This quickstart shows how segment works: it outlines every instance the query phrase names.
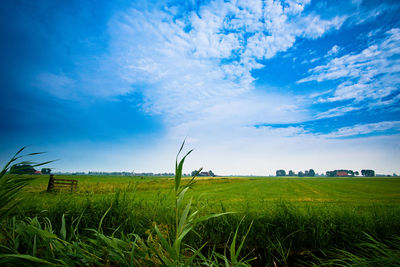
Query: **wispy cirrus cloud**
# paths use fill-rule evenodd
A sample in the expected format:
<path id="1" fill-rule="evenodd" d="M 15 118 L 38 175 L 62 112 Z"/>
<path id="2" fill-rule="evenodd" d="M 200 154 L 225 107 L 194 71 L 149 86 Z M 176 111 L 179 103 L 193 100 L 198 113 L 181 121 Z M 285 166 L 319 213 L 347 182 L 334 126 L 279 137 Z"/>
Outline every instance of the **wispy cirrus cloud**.
<path id="1" fill-rule="evenodd" d="M 341 116 L 349 112 L 356 111 L 361 109 L 361 107 L 345 106 L 341 106 L 333 108 L 332 108 L 326 111 L 318 113 L 314 117 L 316 120 L 326 118 L 331 118 Z"/>
<path id="2" fill-rule="evenodd" d="M 383 121 L 383 122 L 364 124 L 359 124 L 349 127 L 344 127 L 323 136 L 330 138 L 356 137 L 360 136 L 365 135 L 376 133 L 391 131 L 390 135 L 391 134 L 400 132 L 400 121 Z"/>
<path id="3" fill-rule="evenodd" d="M 382 40 L 366 48 L 359 53 L 352 53 L 329 60 L 327 64 L 318 66 L 309 70 L 310 76 L 303 78 L 297 82 L 302 83 L 314 81 L 321 82 L 331 80 L 337 80 L 342 82 L 337 86 L 333 95 L 319 99 L 320 102 L 330 102 L 346 100 L 353 100 L 357 103 L 366 100 L 370 100 L 369 106 L 382 106 L 394 104 L 398 99 L 398 95 L 400 80 L 398 73 L 400 72 L 400 28 L 394 28 L 386 32 L 386 37 Z"/>
<path id="4" fill-rule="evenodd" d="M 298 136 L 308 137 L 312 136 L 316 138 L 326 138 L 335 139 L 351 137 L 361 137 L 373 134 L 386 134 L 391 135 L 400 133 L 400 121 L 385 121 L 370 123 L 358 123 L 351 126 L 339 127 L 335 130 L 333 126 L 328 129 L 318 129 L 317 125 L 320 123 L 332 123 L 332 118 L 335 116 L 326 116 L 311 121 L 287 124 L 281 124 L 259 125 L 255 127 L 258 129 L 268 129 L 272 133 L 277 133 L 282 136 L 291 137 Z"/>

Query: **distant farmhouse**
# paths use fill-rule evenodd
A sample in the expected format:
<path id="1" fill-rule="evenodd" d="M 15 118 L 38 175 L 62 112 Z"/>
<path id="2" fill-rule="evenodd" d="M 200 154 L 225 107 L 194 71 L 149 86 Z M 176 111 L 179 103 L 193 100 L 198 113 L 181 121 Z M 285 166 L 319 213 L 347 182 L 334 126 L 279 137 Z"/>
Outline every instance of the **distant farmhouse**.
<path id="1" fill-rule="evenodd" d="M 354 177 L 354 176 L 359 174 L 359 172 L 357 171 L 354 172 L 353 170 L 336 170 L 332 171 L 328 171 L 326 172 L 326 176 L 331 177 Z"/>

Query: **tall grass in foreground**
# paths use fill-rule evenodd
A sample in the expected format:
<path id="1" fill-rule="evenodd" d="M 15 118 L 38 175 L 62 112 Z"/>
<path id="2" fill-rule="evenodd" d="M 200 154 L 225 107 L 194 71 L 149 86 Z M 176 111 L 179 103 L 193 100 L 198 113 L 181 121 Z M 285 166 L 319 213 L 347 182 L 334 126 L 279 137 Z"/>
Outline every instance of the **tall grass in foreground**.
<path id="1" fill-rule="evenodd" d="M 357 243 L 351 251 L 338 249 L 327 251 L 321 258 L 315 257 L 316 261 L 312 266 L 358 266 L 362 267 L 387 266 L 400 266 L 400 236 L 394 236 L 385 242 L 377 240 L 365 232 L 363 242 Z"/>
<path id="2" fill-rule="evenodd" d="M 195 230 L 196 225 L 207 220 L 229 214 L 229 212 L 214 214 L 210 215 L 198 216 L 199 210 L 192 208 L 192 197 L 184 207 L 183 200 L 187 191 L 194 185 L 196 176 L 201 172 L 202 168 L 200 168 L 190 180 L 184 185 L 181 184 L 182 180 L 182 171 L 184 162 L 186 158 L 193 150 L 186 153 L 178 163 L 178 158 L 184 146 L 185 142 L 183 142 L 176 158 L 175 167 L 174 188 L 175 204 L 174 208 L 175 214 L 175 234 L 173 239 L 168 242 L 168 234 L 165 238 L 155 223 L 154 229 L 160 242 L 156 247 L 155 251 L 157 255 L 164 264 L 168 266 L 190 266 L 196 263 L 193 261 L 198 257 L 203 264 L 217 265 L 220 259 L 227 265 L 247 265 L 248 260 L 239 258 L 239 254 L 244 244 L 245 236 L 242 240 L 242 242 L 236 250 L 237 229 L 234 235 L 230 248 L 230 257 L 228 258 L 225 253 L 222 255 L 214 251 L 209 258 L 202 256 L 201 249 L 207 244 L 203 244 L 200 248 L 196 249 L 189 246 L 182 248 L 184 237 L 192 232 L 201 237 Z"/>
<path id="3" fill-rule="evenodd" d="M 99 220 L 97 229 L 84 229 L 85 235 L 80 235 L 79 225 L 85 211 L 79 216 L 67 223 L 64 214 L 61 218 L 61 224 L 57 230 L 50 219 L 46 217 L 27 217 L 23 219 L 9 218 L 0 218 L 5 224 L 0 227 L 0 264 L 14 266 L 49 265 L 62 266 L 85 265 L 158 266 L 219 266 L 221 262 L 226 266 L 248 266 L 249 260 L 240 257 L 240 253 L 243 247 L 247 233 L 242 239 L 241 243 L 236 248 L 236 242 L 238 235 L 238 227 L 228 248 L 230 253 L 219 254 L 213 250 L 205 257 L 201 251 L 205 244 L 196 249 L 185 244 L 184 239 L 189 233 L 193 232 L 200 237 L 202 236 L 195 231 L 195 226 L 199 223 L 227 214 L 226 212 L 210 215 L 198 216 L 199 210 L 192 210 L 192 199 L 183 207 L 183 201 L 186 192 L 194 185 L 196 175 L 202 170 L 200 169 L 185 185 L 181 185 L 182 170 L 185 159 L 193 151 L 191 150 L 178 162 L 178 157 L 184 146 L 184 141 L 177 155 L 175 167 L 175 182 L 174 186 L 175 204 L 174 208 L 175 222 L 174 235 L 169 234 L 168 226 L 154 223 L 154 230 L 147 231 L 147 239 L 132 232 L 127 234 L 117 229 L 110 235 L 103 234 L 103 222 L 112 208 L 112 204 Z M 14 200 L 16 195 L 30 180 L 22 180 L 14 186 L 5 187 L 0 193 L 0 199 L 5 199 L 5 205 Z M 13 161 L 17 160 L 22 148 L 12 159 L 3 170 L 1 178 L 5 176 L 7 169 Z M 8 178 L 3 181 L 16 181 Z"/>
<path id="4" fill-rule="evenodd" d="M 53 161 L 51 161 L 40 163 L 34 163 L 30 161 L 19 161 L 20 159 L 25 157 L 34 155 L 43 154 L 43 152 L 38 152 L 21 155 L 21 154 L 25 149 L 27 147 L 22 147 L 6 164 L 3 168 L 0 173 L 0 220 L 4 218 L 18 203 L 18 193 L 35 178 L 30 177 L 26 177 L 21 175 L 7 175 L 7 173 L 11 168 L 18 169 L 19 165 L 29 164 L 33 167 L 41 166 L 49 163 Z"/>

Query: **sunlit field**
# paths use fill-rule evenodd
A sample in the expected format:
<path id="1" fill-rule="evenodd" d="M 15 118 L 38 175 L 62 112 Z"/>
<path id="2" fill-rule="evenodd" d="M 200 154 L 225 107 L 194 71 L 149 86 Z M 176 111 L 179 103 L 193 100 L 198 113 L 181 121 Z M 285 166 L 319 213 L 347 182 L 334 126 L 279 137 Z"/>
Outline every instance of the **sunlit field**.
<path id="1" fill-rule="evenodd" d="M 371 177 L 367 178 L 320 178 L 308 177 L 302 178 L 292 177 L 286 178 L 274 177 L 249 178 L 245 177 L 199 177 L 194 188 L 188 192 L 197 200 L 214 205 L 227 205 L 240 212 L 244 206 L 251 206 L 257 209 L 261 203 L 281 201 L 297 205 L 327 205 L 332 204 L 336 205 L 365 206 L 381 205 L 396 206 L 400 203 L 400 178 Z M 44 194 L 47 188 L 48 176 L 43 175 L 34 180 L 25 190 L 28 203 L 34 203 L 39 207 L 40 203 L 60 198 L 65 199 L 71 197 L 75 199 L 104 197 L 117 192 L 123 192 L 128 196 L 138 200 L 152 202 L 168 196 L 173 188 L 173 177 L 134 177 L 86 176 L 57 176 L 57 178 L 72 179 L 78 180 L 78 189 L 71 194 L 66 189 L 55 194 Z M 30 201 L 35 198 L 38 201 Z"/>
<path id="2" fill-rule="evenodd" d="M 400 234 L 400 179 L 395 177 L 353 178 L 305 178 L 290 177 L 286 178 L 270 177 L 224 177 L 204 178 L 200 177 L 192 188 L 186 193 L 185 204 L 192 196 L 194 205 L 202 215 L 225 212 L 232 213 L 205 221 L 196 226 L 197 235 L 193 232 L 186 237 L 186 242 L 191 246 L 198 247 L 206 243 L 204 251 L 215 250 L 222 253 L 239 225 L 238 237 L 243 237 L 249 229 L 244 245 L 243 253 L 258 258 L 251 263 L 255 265 L 297 265 L 303 262 L 319 262 L 321 258 L 329 260 L 339 249 L 353 251 L 358 243 L 362 243 L 371 236 L 378 242 L 385 242 Z M 66 190 L 50 193 L 46 192 L 48 176 L 39 176 L 22 192 L 23 200 L 13 215 L 20 217 L 46 216 L 55 224 L 61 223 L 62 215 L 66 218 L 67 224 L 80 217 L 79 229 L 98 228 L 100 220 L 105 234 L 134 233 L 143 237 L 147 236 L 155 223 L 162 225 L 165 231 L 172 231 L 174 224 L 174 181 L 172 177 L 120 177 L 98 176 L 57 176 L 57 178 L 75 179 L 79 181 L 77 190 L 73 192 Z M 54 225 L 55 230 L 61 226 Z M 183 177 L 182 182 L 188 179 Z"/>

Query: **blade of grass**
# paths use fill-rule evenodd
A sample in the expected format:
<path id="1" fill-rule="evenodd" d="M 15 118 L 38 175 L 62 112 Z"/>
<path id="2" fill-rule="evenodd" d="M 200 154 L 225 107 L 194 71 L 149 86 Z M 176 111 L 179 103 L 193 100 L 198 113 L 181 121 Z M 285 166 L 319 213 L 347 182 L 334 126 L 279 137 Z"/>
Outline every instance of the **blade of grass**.
<path id="1" fill-rule="evenodd" d="M 63 213 L 62 218 L 62 222 L 60 231 L 60 235 L 63 240 L 66 240 L 66 232 L 65 217 Z"/>

